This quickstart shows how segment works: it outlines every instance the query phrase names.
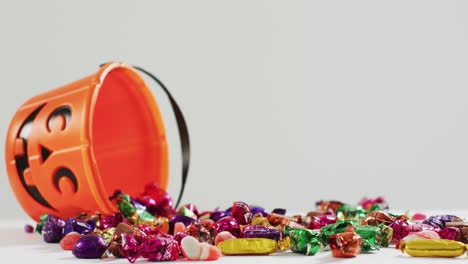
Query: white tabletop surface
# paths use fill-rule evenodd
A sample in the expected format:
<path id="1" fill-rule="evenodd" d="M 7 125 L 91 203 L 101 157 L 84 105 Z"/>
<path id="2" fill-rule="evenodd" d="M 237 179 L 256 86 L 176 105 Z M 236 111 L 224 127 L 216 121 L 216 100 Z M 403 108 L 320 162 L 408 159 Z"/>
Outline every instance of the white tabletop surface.
<path id="1" fill-rule="evenodd" d="M 58 244 L 48 244 L 43 241 L 41 236 L 36 233 L 30 234 L 24 232 L 24 224 L 34 224 L 32 220 L 19 219 L 19 220 L 0 221 L 0 257 L 4 260 L 15 260 L 16 263 L 47 263 L 51 264 L 58 263 L 113 263 L 111 264 L 130 263 L 125 259 L 88 260 L 75 258 L 70 251 L 63 251 Z M 314 256 L 306 256 L 289 252 L 279 253 L 267 256 L 223 256 L 215 263 L 253 263 L 257 264 L 268 263 L 338 263 L 342 264 L 355 263 L 371 264 L 392 263 L 406 263 L 410 264 L 415 263 L 468 263 L 468 258 L 466 255 L 456 258 L 417 258 L 406 255 L 393 247 L 389 247 L 372 254 L 361 254 L 354 258 L 347 259 L 333 258 L 330 251 L 320 251 Z M 447 211 L 437 210 L 421 211 L 429 215 L 441 213 L 446 213 L 455 214 L 466 219 L 468 216 L 468 211 L 456 210 Z M 138 259 L 136 263 L 149 263 L 143 259 Z M 177 262 L 185 262 L 182 258 Z"/>

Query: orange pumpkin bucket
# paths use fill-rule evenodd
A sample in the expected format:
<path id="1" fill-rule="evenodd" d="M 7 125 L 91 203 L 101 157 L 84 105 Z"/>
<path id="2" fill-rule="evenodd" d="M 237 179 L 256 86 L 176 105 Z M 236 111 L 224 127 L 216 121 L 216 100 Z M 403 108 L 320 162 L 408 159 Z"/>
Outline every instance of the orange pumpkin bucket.
<path id="1" fill-rule="evenodd" d="M 145 184 L 157 181 L 159 187 L 166 189 L 168 182 L 168 148 L 163 121 L 156 102 L 150 90 L 135 68 L 127 64 L 114 62 L 105 64 L 95 74 L 32 98 L 22 105 L 12 119 L 6 141 L 6 161 L 9 180 L 16 197 L 23 208 L 33 219 L 38 220 L 41 214 L 48 213 L 64 218 L 76 215 L 83 212 L 110 214 L 116 211 L 109 198 L 116 189 L 134 196 L 141 194 Z M 184 164 L 184 186 L 188 165 L 188 149 L 185 150 L 187 160 Z M 186 133 L 185 121 L 176 103 L 175 113 L 180 112 Z M 177 117 L 178 125 L 181 130 L 180 117 Z M 168 94 L 174 108 L 173 97 Z M 188 132 L 185 139 L 188 145 Z"/>

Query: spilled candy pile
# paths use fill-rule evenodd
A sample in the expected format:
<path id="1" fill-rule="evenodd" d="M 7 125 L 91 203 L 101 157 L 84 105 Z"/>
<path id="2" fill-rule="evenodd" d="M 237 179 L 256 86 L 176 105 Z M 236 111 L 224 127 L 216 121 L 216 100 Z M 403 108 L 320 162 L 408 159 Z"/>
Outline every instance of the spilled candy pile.
<path id="1" fill-rule="evenodd" d="M 234 202 L 232 207 L 226 210 L 218 210 L 201 212 L 191 203 L 176 209 L 172 205 L 172 198 L 164 191 L 153 184 L 147 186 L 141 196 L 133 197 L 117 191 L 110 199 L 118 210 L 112 215 L 90 214 L 80 214 L 75 218 L 61 219 L 51 215 L 43 215 L 35 230 L 49 243 L 60 243 L 62 250 L 71 250 L 73 255 L 79 258 L 126 258 L 133 264 L 139 257 L 153 261 L 173 261 L 183 257 L 189 260 L 217 260 L 223 255 L 267 255 L 289 250 L 302 255 L 312 256 L 320 252 L 340 258 L 354 257 L 362 253 L 377 252 L 380 248 L 392 246 L 411 256 L 442 257 L 456 257 L 465 254 L 468 240 L 468 224 L 455 215 L 438 215 L 427 217 L 422 214 L 416 214 L 411 218 L 407 215 L 399 215 L 388 212 L 388 205 L 382 197 L 374 199 L 364 199 L 357 205 L 346 204 L 338 201 L 318 201 L 315 210 L 307 213 L 287 216 L 285 209 L 278 208 L 270 212 L 261 207 L 249 205 L 243 202 Z M 25 226 L 25 232 L 32 232 L 32 226 Z"/>

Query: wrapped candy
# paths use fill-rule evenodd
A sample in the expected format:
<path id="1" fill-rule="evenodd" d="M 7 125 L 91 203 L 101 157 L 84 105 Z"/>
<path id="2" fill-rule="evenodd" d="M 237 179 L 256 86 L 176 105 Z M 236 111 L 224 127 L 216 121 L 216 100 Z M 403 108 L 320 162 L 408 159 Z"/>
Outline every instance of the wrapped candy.
<path id="1" fill-rule="evenodd" d="M 306 229 L 291 229 L 289 232 L 290 243 L 290 247 L 293 252 L 299 253 L 312 256 L 316 254 L 320 250 L 319 234 L 310 230 Z"/>
<path id="2" fill-rule="evenodd" d="M 37 224 L 35 230 L 37 232 L 40 234 L 42 234 L 42 229 L 45 222 L 48 216 L 48 214 L 43 214 L 40 216 L 40 220 Z"/>
<path id="3" fill-rule="evenodd" d="M 216 222 L 217 221 L 227 216 L 230 216 L 231 215 L 230 212 L 222 211 L 215 211 L 211 214 L 210 219 L 211 219 Z"/>
<path id="4" fill-rule="evenodd" d="M 387 226 L 394 222 L 396 220 L 393 216 L 386 212 L 382 211 L 375 211 L 368 214 L 367 215 L 363 220 L 361 224 L 364 225 L 370 225 L 377 226 L 381 224 L 387 225 Z"/>
<path id="5" fill-rule="evenodd" d="M 338 218 L 341 219 L 362 219 L 366 216 L 366 212 L 363 208 L 359 206 L 355 206 L 346 204 L 342 204 L 335 212 Z"/>
<path id="6" fill-rule="evenodd" d="M 146 258 L 151 261 L 172 261 L 177 259 L 179 255 L 179 247 L 177 242 L 169 235 L 163 234 L 154 235 L 148 236 L 140 246 L 141 254 L 142 257 Z"/>
<path id="7" fill-rule="evenodd" d="M 362 225 L 360 226 L 356 226 L 355 228 L 355 232 L 359 235 L 361 236 L 362 240 L 361 247 L 361 251 L 366 252 L 377 250 L 380 246 L 380 244 L 382 240 L 382 233 L 380 228 L 375 226 L 366 225 Z"/>
<path id="8" fill-rule="evenodd" d="M 277 252 L 277 242 L 273 240 L 264 238 L 237 238 L 235 239 L 231 239 L 222 241 L 218 245 L 224 255 L 266 255 Z"/>
<path id="9" fill-rule="evenodd" d="M 361 249 L 362 237 L 355 233 L 352 229 L 348 229 L 342 233 L 332 234 L 328 239 L 328 243 L 330 246 L 332 253 L 334 257 L 345 257 L 343 258 L 354 257 L 361 253 Z"/>
<path id="10" fill-rule="evenodd" d="M 59 243 L 63 236 L 63 231 L 65 224 L 65 222 L 61 219 L 52 215 L 48 215 L 46 218 L 42 227 L 42 233 L 44 241 L 48 243 Z"/>
<path id="11" fill-rule="evenodd" d="M 436 216 L 432 216 L 423 221 L 423 224 L 425 224 L 440 228 L 441 229 L 443 229 L 445 227 L 445 223 L 450 222 L 460 222 L 464 221 L 460 218 L 454 215 L 434 215 Z"/>
<path id="12" fill-rule="evenodd" d="M 194 222 L 185 229 L 184 232 L 191 236 L 195 237 L 201 242 L 206 242 L 210 244 L 214 244 L 215 234 L 215 228 L 212 227 L 212 225 L 200 222 Z M 229 231 L 227 230 L 222 230 L 225 231 Z M 240 228 L 239 231 L 240 233 Z"/>
<path id="13" fill-rule="evenodd" d="M 78 221 L 74 218 L 68 218 L 65 222 L 65 224 L 63 230 L 63 234 L 64 236 L 69 233 L 72 232 L 76 232 L 80 234 L 85 234 L 90 233 L 93 229 L 91 225 L 85 222 Z"/>
<path id="14" fill-rule="evenodd" d="M 103 255 L 107 248 L 107 243 L 99 235 L 91 234 L 83 235 L 76 243 L 72 251 L 73 255 L 79 258 L 99 258 Z"/>
<path id="15" fill-rule="evenodd" d="M 462 243 L 457 241 L 441 239 L 417 239 L 419 240 L 403 241 L 400 245 L 401 251 L 415 257 L 456 257 L 460 256 L 464 254 L 466 250 L 466 246 Z"/>
<path id="16" fill-rule="evenodd" d="M 374 199 L 365 197 L 358 203 L 358 204 L 362 206 L 367 212 L 371 212 L 378 208 L 378 210 L 386 210 L 388 209 L 388 205 L 383 196 L 381 196 Z"/>
<path id="17" fill-rule="evenodd" d="M 323 214 L 325 215 L 315 216 L 311 216 L 307 228 L 310 229 L 319 229 L 327 225 L 329 225 L 334 223 L 337 221 L 337 217 L 335 215 L 331 214 Z"/>
<path id="18" fill-rule="evenodd" d="M 232 207 L 231 210 L 231 214 L 234 219 L 241 225 L 251 224 L 250 223 L 250 222 L 252 215 L 250 208 L 246 203 L 242 202 L 234 202 Z"/>
<path id="19" fill-rule="evenodd" d="M 454 227 L 446 227 L 439 231 L 439 235 L 441 239 L 445 239 L 452 240 L 461 241 L 462 239 L 461 233 L 459 229 Z"/>
<path id="20" fill-rule="evenodd" d="M 269 214 L 268 213 L 263 207 L 257 206 L 250 206 L 250 208 L 252 216 L 255 215 L 259 213 L 264 217 L 265 217 Z"/>
<path id="21" fill-rule="evenodd" d="M 417 232 L 413 232 L 409 234 L 403 238 L 396 244 L 396 248 L 399 249 L 401 243 L 405 242 L 405 243 L 412 240 L 429 239 L 440 239 L 440 236 L 436 232 L 429 230 L 422 230 L 424 231 Z"/>
<path id="22" fill-rule="evenodd" d="M 230 216 L 227 216 L 215 222 L 214 226 L 215 234 L 217 234 L 223 231 L 227 231 L 231 233 L 233 235 L 237 237 L 240 237 L 241 232 L 240 227 L 238 223 L 234 218 Z"/>
<path id="23" fill-rule="evenodd" d="M 456 222 L 447 222 L 445 223 L 446 227 L 454 227 L 459 229 L 460 233 L 461 242 L 466 243 L 468 243 L 468 223 L 466 222 L 462 222 L 458 221 Z"/>
<path id="24" fill-rule="evenodd" d="M 338 201 L 330 200 L 332 201 L 325 201 L 321 200 L 321 201 L 316 202 L 317 209 L 322 211 L 326 211 L 331 210 L 334 212 L 336 212 L 338 208 L 342 206 L 343 204 L 342 202 Z"/>
<path id="25" fill-rule="evenodd" d="M 280 237 L 280 231 L 276 229 L 270 228 L 263 226 L 248 226 L 244 228 L 243 233 L 243 237 L 246 238 L 266 238 L 271 239 L 277 241 L 279 241 Z"/>
<path id="26" fill-rule="evenodd" d="M 107 216 L 101 215 L 100 215 L 97 217 L 96 224 L 95 223 L 96 228 L 103 230 L 108 228 L 115 227 L 120 223 L 123 221 L 123 216 L 122 214 L 118 212 L 111 215 L 105 215 Z"/>
<path id="27" fill-rule="evenodd" d="M 393 229 L 390 227 L 383 224 L 381 224 L 377 227 L 379 227 L 381 231 L 381 237 L 377 237 L 377 239 L 380 240 L 376 242 L 379 244 L 383 247 L 388 247 L 389 243 L 392 241 L 393 235 Z"/>
<path id="28" fill-rule="evenodd" d="M 393 238 L 392 240 L 397 243 L 400 240 L 404 237 L 405 237 L 410 233 L 414 232 L 418 232 L 426 230 L 430 230 L 438 233 L 440 232 L 440 228 L 431 226 L 426 224 L 407 224 L 403 221 L 395 221 L 391 226 L 393 230 Z"/>
<path id="29" fill-rule="evenodd" d="M 346 228 L 349 226 L 355 226 L 358 224 L 354 221 L 350 220 L 340 220 L 333 224 L 332 224 L 322 227 L 319 239 L 321 243 L 325 246 L 328 244 L 329 237 L 330 235 L 345 232 Z"/>

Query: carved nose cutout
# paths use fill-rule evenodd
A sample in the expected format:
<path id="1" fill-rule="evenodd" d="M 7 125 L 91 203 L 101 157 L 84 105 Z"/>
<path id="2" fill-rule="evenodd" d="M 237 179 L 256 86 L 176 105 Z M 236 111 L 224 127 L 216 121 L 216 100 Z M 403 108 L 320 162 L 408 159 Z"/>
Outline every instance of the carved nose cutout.
<path id="1" fill-rule="evenodd" d="M 40 145 L 41 157 L 42 163 L 45 163 L 48 158 L 52 153 L 52 151 L 46 147 L 42 145 Z"/>

